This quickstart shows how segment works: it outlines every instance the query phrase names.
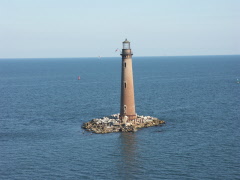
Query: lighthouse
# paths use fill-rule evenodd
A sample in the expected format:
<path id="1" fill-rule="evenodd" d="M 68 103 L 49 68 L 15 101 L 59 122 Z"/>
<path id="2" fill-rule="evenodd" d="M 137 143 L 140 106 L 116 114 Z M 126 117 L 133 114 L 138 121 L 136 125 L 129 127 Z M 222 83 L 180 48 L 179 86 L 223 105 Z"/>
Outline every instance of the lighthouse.
<path id="1" fill-rule="evenodd" d="M 122 62 L 121 81 L 121 95 L 120 114 L 120 118 L 121 122 L 126 123 L 127 121 L 136 119 L 135 103 L 134 90 L 133 72 L 132 63 L 132 54 L 133 56 L 130 46 L 130 42 L 126 39 L 123 43 L 123 47 L 121 57 L 122 55 Z"/>
<path id="2" fill-rule="evenodd" d="M 159 119 L 154 117 L 148 116 L 141 116 L 137 115 L 135 109 L 134 86 L 133 75 L 132 56 L 133 54 L 130 47 L 130 42 L 126 39 L 123 43 L 123 48 L 121 54 L 122 58 L 121 73 L 121 94 L 120 114 L 114 114 L 110 116 L 101 118 L 95 118 L 90 121 L 83 124 L 82 128 L 86 129 L 87 131 L 91 131 L 97 133 L 121 132 L 136 132 L 140 128 L 160 125 L 165 124 L 165 121 Z"/>

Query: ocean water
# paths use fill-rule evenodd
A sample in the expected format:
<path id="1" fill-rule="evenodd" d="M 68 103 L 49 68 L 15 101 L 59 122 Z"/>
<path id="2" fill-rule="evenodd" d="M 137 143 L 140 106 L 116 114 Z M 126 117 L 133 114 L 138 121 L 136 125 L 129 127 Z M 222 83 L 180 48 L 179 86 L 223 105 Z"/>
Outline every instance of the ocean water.
<path id="1" fill-rule="evenodd" d="M 92 119 L 118 113 L 120 108 L 120 81 L 121 57 L 95 59 L 93 58 L 35 59 L 0 59 L 0 179 L 125 179 L 236 179 L 240 179 L 240 83 L 236 83 L 240 76 L 240 55 L 234 56 L 200 56 L 178 57 L 133 57 L 136 110 L 138 114 L 154 116 L 166 121 L 165 126 L 142 129 L 135 133 L 92 134 L 87 132 L 83 133 L 81 127 L 82 123 Z M 77 76 L 81 76 L 81 80 L 77 80 Z"/>

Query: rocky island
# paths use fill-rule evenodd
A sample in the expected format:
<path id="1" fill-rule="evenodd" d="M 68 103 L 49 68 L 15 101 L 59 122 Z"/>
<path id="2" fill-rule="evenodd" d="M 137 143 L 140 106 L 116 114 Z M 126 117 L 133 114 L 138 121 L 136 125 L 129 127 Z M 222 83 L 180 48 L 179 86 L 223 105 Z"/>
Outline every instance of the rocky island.
<path id="1" fill-rule="evenodd" d="M 141 116 L 137 115 L 137 118 L 133 120 L 128 120 L 128 117 L 126 116 L 122 119 L 124 120 L 120 120 L 120 114 L 115 114 L 110 116 L 101 118 L 99 119 L 97 118 L 83 124 L 82 127 L 84 129 L 88 131 L 100 134 L 106 133 L 117 132 L 136 132 L 138 129 L 147 127 L 163 125 L 166 122 L 150 116 Z"/>

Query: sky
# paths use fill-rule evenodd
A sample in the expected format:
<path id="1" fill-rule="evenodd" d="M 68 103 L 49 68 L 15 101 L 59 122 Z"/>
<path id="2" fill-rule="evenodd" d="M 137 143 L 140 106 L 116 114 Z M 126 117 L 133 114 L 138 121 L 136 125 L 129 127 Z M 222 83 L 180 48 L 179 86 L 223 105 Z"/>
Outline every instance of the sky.
<path id="1" fill-rule="evenodd" d="M 114 50 L 122 48 L 122 43 L 126 38 L 131 42 L 131 46 L 134 56 L 167 56 L 212 55 L 225 55 L 240 54 L 240 0 L 117 0 L 12 0 L 0 0 L 0 58 L 53 58 L 76 57 L 114 57 L 120 54 Z"/>

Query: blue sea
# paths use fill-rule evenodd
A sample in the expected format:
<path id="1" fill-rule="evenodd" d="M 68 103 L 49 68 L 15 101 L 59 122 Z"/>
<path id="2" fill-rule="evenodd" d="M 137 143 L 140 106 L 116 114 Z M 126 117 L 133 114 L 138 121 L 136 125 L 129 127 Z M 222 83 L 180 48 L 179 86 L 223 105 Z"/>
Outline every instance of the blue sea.
<path id="1" fill-rule="evenodd" d="M 118 179 L 122 180 L 135 179 L 200 179 L 223 179 L 240 179 L 240 85 L 237 81 L 240 77 L 240 54 L 230 56 L 203 56 L 169 57 L 133 57 L 136 110 L 139 115 L 151 115 L 167 122 L 164 126 L 146 128 L 133 133 L 92 134 L 81 129 L 82 124 L 92 119 L 119 113 L 120 103 L 121 57 L 105 58 L 77 58 L 13 59 L 0 59 L 0 179 L 6 180 L 47 179 Z"/>

